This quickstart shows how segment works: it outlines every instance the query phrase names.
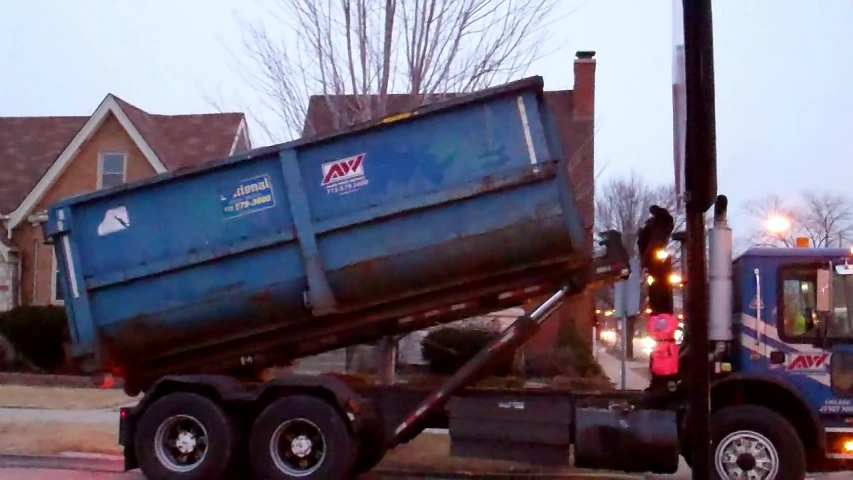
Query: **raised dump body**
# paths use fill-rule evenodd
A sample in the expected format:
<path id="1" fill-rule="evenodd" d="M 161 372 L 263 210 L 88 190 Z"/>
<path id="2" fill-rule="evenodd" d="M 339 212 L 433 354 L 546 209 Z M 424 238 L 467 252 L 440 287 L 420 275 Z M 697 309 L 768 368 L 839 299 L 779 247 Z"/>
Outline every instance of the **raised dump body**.
<path id="1" fill-rule="evenodd" d="M 172 372 L 215 371 L 248 364 L 262 366 L 423 326 L 412 319 L 444 311 L 438 321 L 450 321 L 500 306 L 506 291 L 543 294 L 532 285 L 548 288 L 589 267 L 591 260 L 568 175 L 567 159 L 560 150 L 554 119 L 544 103 L 542 77 L 533 77 L 324 137 L 297 140 L 118 187 L 66 199 L 50 207 L 44 233 L 55 246 L 75 356 L 85 357 L 90 371 L 104 370 L 126 377 L 152 377 Z"/>

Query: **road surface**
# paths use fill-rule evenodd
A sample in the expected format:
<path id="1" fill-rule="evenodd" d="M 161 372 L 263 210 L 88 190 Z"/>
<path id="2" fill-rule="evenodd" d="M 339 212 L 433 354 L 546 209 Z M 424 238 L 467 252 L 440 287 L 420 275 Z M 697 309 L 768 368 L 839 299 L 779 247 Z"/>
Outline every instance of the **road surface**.
<path id="1" fill-rule="evenodd" d="M 42 480 L 46 479 L 57 480 L 145 480 L 141 474 L 135 473 L 124 474 L 120 473 L 86 471 L 39 469 L 17 468 L 10 469 L 0 469 L 0 480 Z"/>

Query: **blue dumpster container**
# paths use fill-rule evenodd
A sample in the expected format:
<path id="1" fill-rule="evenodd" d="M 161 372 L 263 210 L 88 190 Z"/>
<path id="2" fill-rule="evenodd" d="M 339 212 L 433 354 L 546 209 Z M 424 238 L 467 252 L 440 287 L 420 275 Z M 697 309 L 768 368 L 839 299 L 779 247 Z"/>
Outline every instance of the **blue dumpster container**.
<path id="1" fill-rule="evenodd" d="M 88 358 L 88 368 L 127 373 L 136 365 L 156 361 L 166 372 L 227 357 L 245 363 L 247 353 L 275 346 L 283 357 L 295 356 L 313 327 L 334 331 L 336 346 L 356 338 L 367 320 L 379 322 L 419 307 L 481 295 L 483 291 L 548 275 L 561 275 L 579 265 L 588 265 L 583 231 L 553 119 L 544 102 L 542 77 L 533 77 L 329 135 L 260 148 L 238 156 L 67 199 L 50 206 L 44 232 L 56 249 L 69 320 L 74 355 Z"/>

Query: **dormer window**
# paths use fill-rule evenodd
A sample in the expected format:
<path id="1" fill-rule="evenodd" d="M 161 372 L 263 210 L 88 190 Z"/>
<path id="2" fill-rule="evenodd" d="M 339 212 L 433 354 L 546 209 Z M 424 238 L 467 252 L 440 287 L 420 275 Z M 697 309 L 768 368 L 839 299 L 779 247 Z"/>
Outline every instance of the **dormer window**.
<path id="1" fill-rule="evenodd" d="M 127 157 L 126 153 L 112 152 L 101 153 L 99 157 L 99 169 L 98 188 L 107 188 L 122 184 L 126 182 L 127 162 Z"/>

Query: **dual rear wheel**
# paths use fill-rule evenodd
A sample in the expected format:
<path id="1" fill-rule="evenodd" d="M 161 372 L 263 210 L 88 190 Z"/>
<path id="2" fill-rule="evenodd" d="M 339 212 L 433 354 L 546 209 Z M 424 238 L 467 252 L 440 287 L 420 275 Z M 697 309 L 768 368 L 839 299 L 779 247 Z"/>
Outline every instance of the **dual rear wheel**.
<path id="1" fill-rule="evenodd" d="M 257 477 L 264 480 L 348 478 L 351 472 L 359 473 L 369 470 L 378 462 L 385 450 L 377 453 L 375 446 L 357 441 L 336 408 L 319 398 L 307 395 L 285 396 L 268 405 L 252 423 L 246 441 L 240 441 L 238 429 L 217 403 L 201 395 L 182 392 L 167 395 L 153 403 L 137 424 L 134 443 L 135 453 L 142 471 L 149 480 L 213 480 L 221 478 L 249 478 L 246 472 L 235 471 L 238 452 L 244 453 Z"/>

